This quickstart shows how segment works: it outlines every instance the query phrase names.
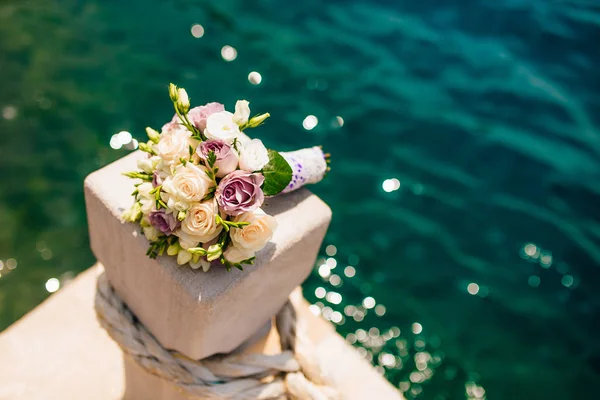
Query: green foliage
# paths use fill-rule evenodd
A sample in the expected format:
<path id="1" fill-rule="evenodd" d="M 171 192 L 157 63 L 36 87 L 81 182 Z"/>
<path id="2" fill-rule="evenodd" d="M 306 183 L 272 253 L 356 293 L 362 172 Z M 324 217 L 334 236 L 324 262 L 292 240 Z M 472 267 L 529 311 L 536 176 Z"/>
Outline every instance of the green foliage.
<path id="1" fill-rule="evenodd" d="M 252 257 L 243 261 L 236 263 L 231 262 L 228 260 L 223 256 L 221 256 L 220 260 L 222 264 L 226 267 L 228 271 L 230 271 L 232 267 L 236 268 L 242 271 L 243 271 L 243 265 L 253 265 L 255 261 L 256 257 Z"/>
<path id="2" fill-rule="evenodd" d="M 242 228 L 250 224 L 249 222 L 244 222 L 246 221 L 239 222 L 229 221 L 220 217 L 220 215 L 216 215 L 215 218 L 216 219 L 216 223 L 222 225 L 225 231 L 229 232 L 230 228 Z"/>
<path id="3" fill-rule="evenodd" d="M 141 179 L 145 181 L 152 182 L 153 178 L 152 174 L 150 174 L 143 172 L 135 171 L 131 171 L 133 172 L 127 172 L 123 173 L 123 175 L 133 179 Z"/>
<path id="4" fill-rule="evenodd" d="M 146 255 L 153 259 L 157 258 L 157 256 L 162 256 L 169 246 L 170 244 L 170 240 L 173 236 L 159 236 L 158 240 L 150 242 L 150 245 L 146 253 Z"/>
<path id="5" fill-rule="evenodd" d="M 152 146 L 146 143 L 142 142 L 140 142 L 139 145 L 138 144 L 140 150 L 148 153 L 152 155 L 156 155 L 156 153 L 153 149 Z"/>
<path id="6" fill-rule="evenodd" d="M 276 151 L 270 149 L 268 150 L 269 158 L 269 162 L 262 170 L 265 180 L 262 189 L 266 196 L 272 196 L 277 194 L 284 190 L 290 182 L 292 178 L 292 169 L 285 159 Z"/>
<path id="7" fill-rule="evenodd" d="M 212 169 L 216 163 L 217 157 L 214 151 L 212 150 L 210 150 L 208 154 L 207 159 L 208 166 Z"/>

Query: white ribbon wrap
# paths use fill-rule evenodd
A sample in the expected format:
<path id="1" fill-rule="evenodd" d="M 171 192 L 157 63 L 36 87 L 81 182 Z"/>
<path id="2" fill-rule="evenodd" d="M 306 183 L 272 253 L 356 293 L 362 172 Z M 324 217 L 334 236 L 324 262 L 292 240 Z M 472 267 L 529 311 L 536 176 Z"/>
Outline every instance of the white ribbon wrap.
<path id="1" fill-rule="evenodd" d="M 279 152 L 292 168 L 292 179 L 288 185 L 281 193 L 287 193 L 298 189 L 307 184 L 319 183 L 323 178 L 327 169 L 327 163 L 321 147 L 315 146 L 316 147 L 307 148 L 290 152 Z"/>

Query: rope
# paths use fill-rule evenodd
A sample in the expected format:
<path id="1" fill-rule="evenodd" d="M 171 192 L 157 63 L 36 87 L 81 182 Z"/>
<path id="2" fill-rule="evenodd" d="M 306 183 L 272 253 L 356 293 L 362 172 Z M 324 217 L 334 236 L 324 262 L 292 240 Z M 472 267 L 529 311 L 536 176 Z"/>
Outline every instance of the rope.
<path id="1" fill-rule="evenodd" d="M 302 327 L 297 319 L 295 309 L 288 300 L 276 317 L 276 325 L 280 337 L 282 353 L 274 355 L 252 354 L 237 354 L 217 355 L 201 360 L 193 360 L 178 352 L 165 349 L 136 317 L 114 290 L 104 273 L 98 278 L 95 305 L 98 320 L 102 326 L 127 354 L 148 372 L 172 383 L 181 392 L 191 399 L 231 400 L 338 400 L 337 392 L 326 384 L 310 342 L 304 339 L 305 335 L 295 335 Z"/>

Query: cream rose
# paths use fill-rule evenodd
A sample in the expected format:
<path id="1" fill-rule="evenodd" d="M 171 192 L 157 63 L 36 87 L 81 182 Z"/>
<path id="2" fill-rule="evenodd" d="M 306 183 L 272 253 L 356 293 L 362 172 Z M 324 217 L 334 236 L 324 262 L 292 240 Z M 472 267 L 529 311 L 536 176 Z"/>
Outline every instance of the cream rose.
<path id="1" fill-rule="evenodd" d="M 164 163 L 168 165 L 179 163 L 181 158 L 189 157 L 189 150 L 191 134 L 187 129 L 175 129 L 163 134 L 158 144 L 155 146 L 157 154 L 160 156 Z"/>
<path id="2" fill-rule="evenodd" d="M 230 245 L 227 249 L 223 254 L 225 259 L 232 263 L 239 263 L 243 261 L 247 260 L 255 256 L 255 252 L 241 248 L 239 248 L 234 245 Z"/>
<path id="3" fill-rule="evenodd" d="M 234 246 L 243 252 L 255 252 L 261 250 L 271 239 L 278 224 L 275 218 L 266 214 L 261 209 L 255 210 L 257 211 L 244 213 L 236 217 L 233 221 L 240 222 L 249 222 L 250 224 L 241 228 L 232 228 L 230 232 L 230 237 Z"/>
<path id="4" fill-rule="evenodd" d="M 229 144 L 231 144 L 241 133 L 238 126 L 233 119 L 233 114 L 227 111 L 222 111 L 210 115 L 206 121 L 206 127 L 204 133 L 207 138 L 212 139 L 219 139 Z"/>
<path id="5" fill-rule="evenodd" d="M 222 230 L 222 226 L 216 223 L 216 216 L 219 211 L 217 202 L 213 199 L 197 204 L 188 209 L 185 218 L 182 222 L 180 231 L 176 234 L 181 238 L 180 243 L 188 244 L 197 243 L 205 243 L 217 237 Z"/>
<path id="6" fill-rule="evenodd" d="M 185 166 L 179 166 L 174 172 L 173 176 L 168 178 L 163 182 L 162 186 L 165 192 L 175 197 L 179 200 L 185 202 L 199 202 L 206 196 L 210 188 L 214 186 L 214 182 L 208 177 L 205 166 L 198 166 L 188 162 Z"/>

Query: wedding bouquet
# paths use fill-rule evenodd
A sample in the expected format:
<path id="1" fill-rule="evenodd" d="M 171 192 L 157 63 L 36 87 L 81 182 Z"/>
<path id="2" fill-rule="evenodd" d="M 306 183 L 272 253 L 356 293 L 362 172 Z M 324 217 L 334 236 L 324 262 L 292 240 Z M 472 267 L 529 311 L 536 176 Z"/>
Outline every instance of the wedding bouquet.
<path id="1" fill-rule="evenodd" d="M 320 182 L 328 169 L 329 158 L 318 146 L 287 153 L 266 149 L 261 140 L 248 138 L 243 132 L 261 125 L 269 117 L 268 113 L 250 117 L 249 101 L 237 100 L 234 113 L 226 111 L 222 104 L 212 103 L 190 109 L 190 102 L 186 91 L 171 84 L 168 90 L 176 112 L 173 119 L 162 127 L 161 132 L 147 127 L 148 143 L 139 143 L 139 149 L 147 153 L 147 157 L 138 162 L 138 171 L 124 173 L 128 177 L 142 180 L 135 185 L 133 206 L 122 215 L 125 221 L 139 223 L 150 244 L 147 254 L 151 259 L 165 254 L 176 257 L 178 265 L 188 264 L 193 268 L 208 271 L 212 263 L 220 263 L 229 270 L 233 267 L 243 269 L 243 264 L 252 264 L 256 253 L 270 241 L 277 226 L 277 220 L 260 209 L 266 197 L 295 190 L 306 184 Z"/>

